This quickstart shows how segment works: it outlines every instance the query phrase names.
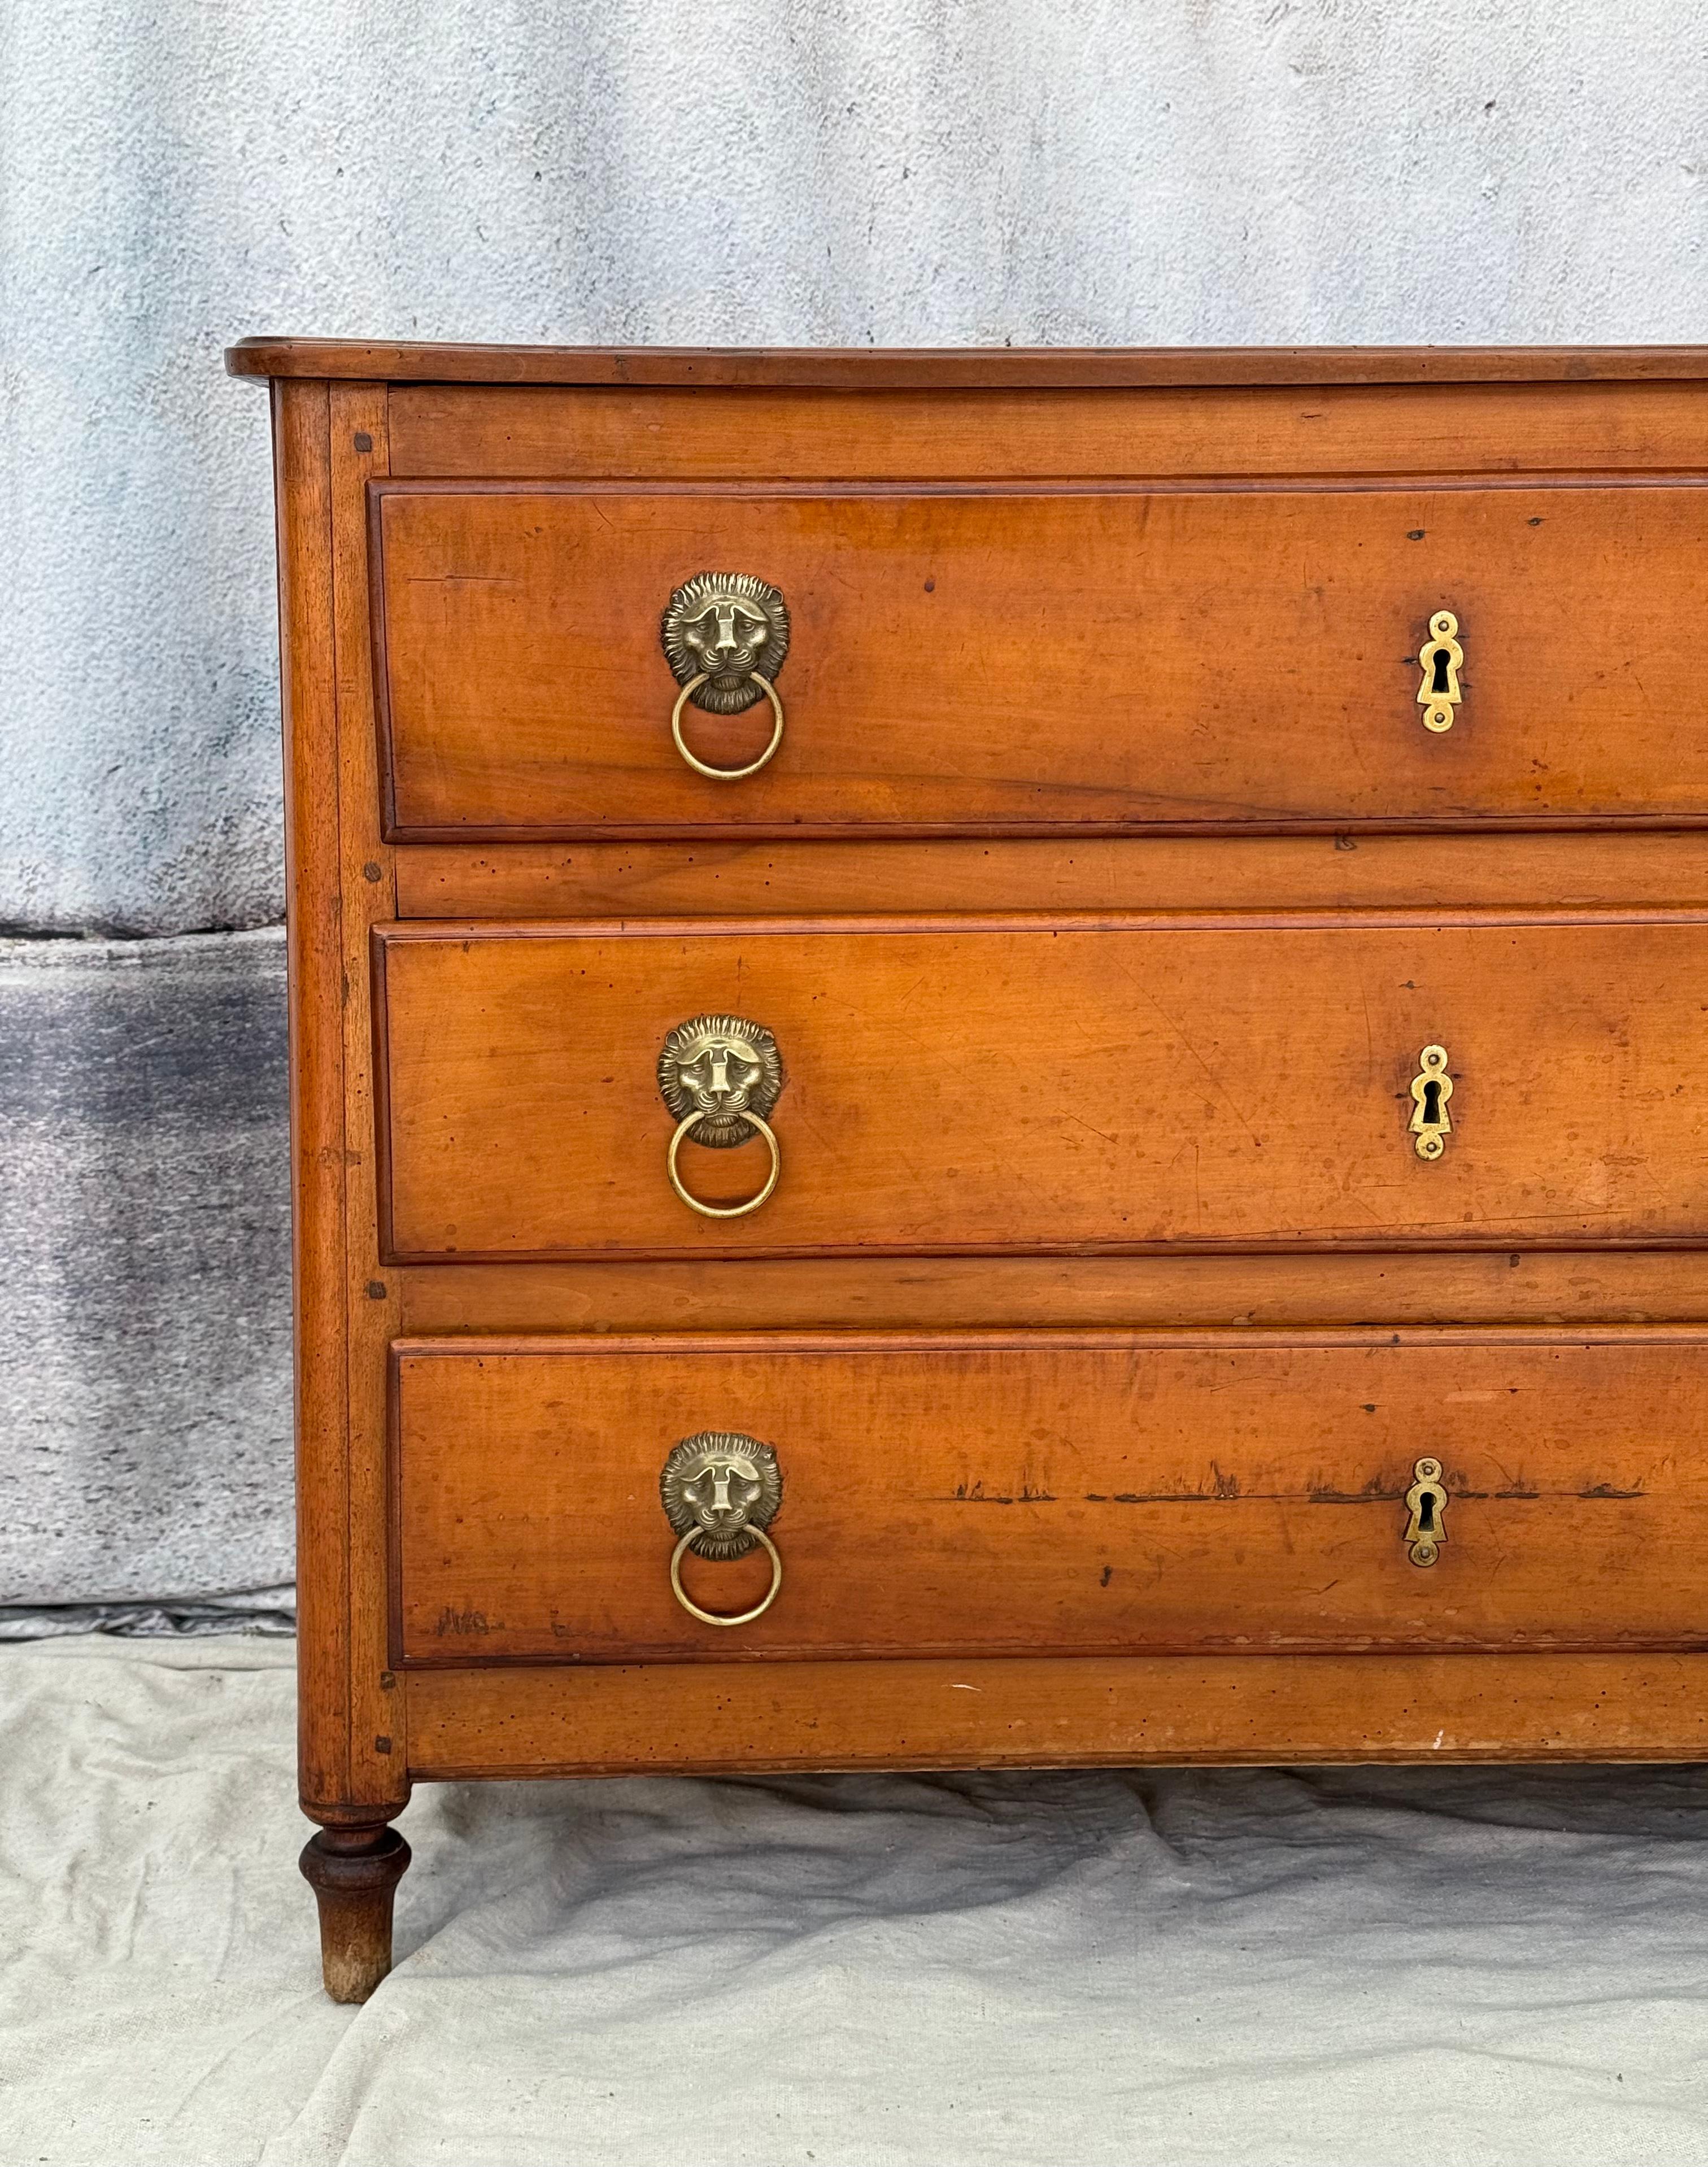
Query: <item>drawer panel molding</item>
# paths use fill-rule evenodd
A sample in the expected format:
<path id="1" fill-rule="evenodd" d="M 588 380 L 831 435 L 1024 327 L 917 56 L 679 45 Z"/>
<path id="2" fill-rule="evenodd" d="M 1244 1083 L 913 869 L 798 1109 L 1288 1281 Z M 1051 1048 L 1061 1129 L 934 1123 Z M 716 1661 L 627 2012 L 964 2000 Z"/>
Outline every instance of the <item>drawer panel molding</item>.
<path id="1" fill-rule="evenodd" d="M 1698 1086 L 1708 1009 L 1708 912 L 973 919 L 390 926 L 377 935 L 385 1241 L 394 1259 L 942 1253 L 1192 1248 L 1593 1248 L 1708 1242 L 1708 1137 Z M 734 1148 L 702 1149 L 684 1132 L 690 1102 L 660 1095 L 659 1056 L 687 1019 L 732 1023 L 745 1016 L 782 1050 L 788 1073 L 765 1126 Z M 1445 1078 L 1419 1068 L 1420 1051 L 1451 1053 Z"/>
<path id="2" fill-rule="evenodd" d="M 1449 1329 L 1410 1332 L 847 1335 L 399 1342 L 393 1354 L 394 1653 L 399 1663 L 698 1661 L 899 1656 L 1507 1649 L 1588 1651 L 1708 1648 L 1708 1470 L 1694 1448 L 1708 1399 L 1708 1333 Z"/>
<path id="3" fill-rule="evenodd" d="M 388 829 L 395 840 L 608 836 L 1215 832 L 1708 820 L 1708 748 L 1690 578 L 1708 535 L 1708 495 L 1696 484 L 1592 484 L 1158 487 L 453 485 L 384 480 L 370 489 L 377 685 Z M 788 598 L 769 636 L 788 650 L 788 729 L 765 652 L 683 739 L 683 699 L 706 707 L 717 683 L 681 690 L 687 653 L 660 651 L 660 614 L 709 567 L 739 567 L 754 590 Z M 1432 627 L 1451 621 L 1463 666 L 1419 706 L 1419 656 L 1444 651 Z"/>

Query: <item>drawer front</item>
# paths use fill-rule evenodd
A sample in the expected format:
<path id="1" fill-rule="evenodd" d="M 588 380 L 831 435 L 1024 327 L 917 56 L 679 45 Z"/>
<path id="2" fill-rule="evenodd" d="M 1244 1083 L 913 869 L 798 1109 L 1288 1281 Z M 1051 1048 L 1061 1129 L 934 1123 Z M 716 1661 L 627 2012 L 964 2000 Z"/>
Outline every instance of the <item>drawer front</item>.
<path id="1" fill-rule="evenodd" d="M 1365 914 L 1334 919 L 819 921 L 816 925 L 641 922 L 624 927 L 398 926 L 379 935 L 385 1241 L 393 1258 L 1040 1251 L 1077 1248 L 1565 1247 L 1708 1239 L 1708 1139 L 1700 1084 L 1708 1020 L 1708 914 L 1588 914 L 1573 921 Z M 768 1115 L 781 1175 L 766 1201 L 741 1217 L 707 1217 L 687 1199 L 726 1207 L 758 1195 L 773 1160 L 751 1126 L 711 1148 L 660 1089 L 660 1055 L 680 1025 L 722 1017 L 771 1034 L 784 1079 Z M 1434 1102 L 1453 1126 L 1423 1158 L 1430 1047 L 1445 1056 Z M 745 1057 L 681 1070 L 715 1092 L 741 1082 Z"/>
<path id="2" fill-rule="evenodd" d="M 1030 832 L 1690 819 L 1708 818 L 1708 714 L 1700 698 L 1695 573 L 1708 531 L 1708 500 L 1696 485 L 1079 489 L 469 487 L 376 484 L 374 512 L 380 702 L 390 831 L 406 836 Z M 774 758 L 737 782 L 697 773 L 671 740 L 677 682 L 660 643 L 660 612 L 700 572 L 749 574 L 780 591 L 790 618 L 786 658 L 774 676 L 786 722 Z M 771 741 L 773 708 L 750 678 L 751 707 L 728 717 L 684 708 L 683 744 L 712 767 L 746 766 Z M 1420 649 L 1441 611 L 1457 619 L 1461 697 L 1445 730 L 1425 728 Z"/>
<path id="3" fill-rule="evenodd" d="M 989 1335 L 402 1342 L 394 1354 L 394 1657 L 408 1663 L 1196 1650 L 1696 1648 L 1708 1641 L 1708 1486 L 1696 1451 L 1708 1391 L 1708 1334 L 1635 1330 L 1593 1336 L 1517 1332 Z M 661 1503 L 660 1474 L 678 1445 L 708 1436 L 749 1442 L 688 1448 L 705 1511 L 676 1566 L 685 1598 L 714 1616 L 756 1609 L 774 1577 L 771 1555 L 703 1556 L 698 1530 L 773 1509 L 775 1487 L 745 1479 L 755 1442 L 774 1454 L 782 1499 L 766 1525 L 782 1585 L 762 1615 L 729 1629 L 700 1621 L 671 1592 L 671 1561 L 682 1538 Z"/>

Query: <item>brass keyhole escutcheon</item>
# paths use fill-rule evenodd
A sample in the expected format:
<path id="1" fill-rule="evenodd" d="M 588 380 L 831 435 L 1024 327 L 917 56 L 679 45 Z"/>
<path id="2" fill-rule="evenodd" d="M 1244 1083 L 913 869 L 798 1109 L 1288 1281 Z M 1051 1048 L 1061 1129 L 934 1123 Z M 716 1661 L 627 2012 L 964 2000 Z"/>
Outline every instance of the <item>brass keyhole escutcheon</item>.
<path id="1" fill-rule="evenodd" d="M 700 1623 L 724 1629 L 751 1623 L 770 1608 L 782 1587 L 782 1559 L 767 1530 L 782 1502 L 782 1476 L 776 1449 L 745 1433 L 706 1431 L 683 1438 L 672 1449 L 661 1471 L 659 1487 L 664 1511 L 678 1539 L 668 1568 L 672 1591 L 680 1605 Z M 689 1552 L 711 1560 L 730 1560 L 744 1555 L 761 1546 L 772 1561 L 768 1591 L 756 1606 L 736 1613 L 710 1612 L 695 1603 L 684 1590 L 681 1576 L 682 1560 Z"/>
<path id="2" fill-rule="evenodd" d="M 1454 1082 L 1448 1070 L 1447 1052 L 1439 1045 L 1429 1045 L 1421 1049 L 1419 1072 L 1408 1087 L 1415 1105 L 1408 1131 L 1415 1136 L 1416 1156 L 1429 1162 L 1440 1158 L 1445 1150 L 1445 1139 L 1453 1128 L 1447 1105 L 1454 1091 Z"/>
<path id="3" fill-rule="evenodd" d="M 1419 653 L 1422 679 L 1416 698 L 1424 709 L 1424 726 L 1435 734 L 1443 733 L 1453 727 L 1454 710 L 1462 699 L 1459 675 L 1465 656 L 1458 640 L 1459 622 L 1453 612 L 1442 609 L 1430 619 L 1429 636 Z"/>
<path id="4" fill-rule="evenodd" d="M 773 1034 L 758 1023 L 725 1015 L 708 1014 L 691 1019 L 671 1031 L 658 1058 L 657 1078 L 661 1095 L 678 1122 L 667 1150 L 666 1174 L 677 1197 L 703 1216 L 720 1220 L 745 1216 L 761 1207 L 775 1190 L 781 1172 L 781 1147 L 767 1121 L 786 1081 Z M 682 1180 L 678 1163 L 682 1145 L 690 1142 L 709 1149 L 735 1148 L 756 1135 L 766 1143 L 770 1155 L 769 1172 L 756 1195 L 734 1205 L 714 1205 L 695 1195 Z"/>
<path id="5" fill-rule="evenodd" d="M 773 682 L 788 654 L 791 629 L 789 615 L 780 590 L 753 574 L 698 573 L 675 591 L 663 612 L 660 633 L 666 657 L 681 688 L 671 713 L 671 733 L 680 755 L 696 772 L 712 780 L 734 781 L 752 776 L 771 761 L 782 740 L 785 713 Z M 762 699 L 770 701 L 772 731 L 766 749 L 751 762 L 731 769 L 710 765 L 692 751 L 682 734 L 683 711 L 689 703 L 708 713 L 728 716 L 743 712 Z"/>
<path id="6" fill-rule="evenodd" d="M 1424 1456 L 1414 1462 L 1414 1483 L 1406 1494 L 1408 1518 L 1404 1537 L 1410 1561 L 1418 1567 L 1431 1567 L 1438 1561 L 1440 1548 L 1447 1539 L 1444 1523 L 1448 1496 L 1442 1483 L 1442 1462 L 1433 1456 Z"/>

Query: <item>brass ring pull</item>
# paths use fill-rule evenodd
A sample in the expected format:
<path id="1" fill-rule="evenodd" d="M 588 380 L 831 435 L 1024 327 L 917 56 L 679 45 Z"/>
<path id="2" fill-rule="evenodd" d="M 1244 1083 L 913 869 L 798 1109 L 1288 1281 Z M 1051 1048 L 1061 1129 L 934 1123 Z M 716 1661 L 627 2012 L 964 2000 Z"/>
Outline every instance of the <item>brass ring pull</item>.
<path id="1" fill-rule="evenodd" d="M 774 723 L 770 742 L 756 759 L 744 766 L 721 769 L 701 760 L 687 745 L 682 729 L 682 710 L 692 694 L 708 682 L 711 673 L 703 672 L 692 678 L 679 692 L 671 713 L 671 733 L 676 746 L 684 760 L 697 772 L 713 780 L 737 781 L 756 773 L 770 761 L 780 746 L 784 731 L 784 712 L 778 695 L 768 679 L 755 672 L 752 681 L 761 687 L 773 710 Z"/>
<path id="2" fill-rule="evenodd" d="M 731 1219 L 750 1214 L 765 1203 L 776 1188 L 781 1172 L 780 1147 L 773 1131 L 763 1118 L 751 1110 L 742 1117 L 748 1126 L 763 1136 L 770 1150 L 770 1169 L 763 1185 L 753 1197 L 733 1205 L 723 1206 L 710 1204 L 694 1195 L 682 1181 L 676 1159 L 682 1142 L 703 1122 L 715 1117 L 711 1109 L 692 1110 L 679 1123 L 672 1136 L 667 1155 L 667 1169 L 671 1183 L 678 1197 L 699 1214 L 716 1219 Z"/>
<path id="3" fill-rule="evenodd" d="M 666 1164 L 670 1182 L 679 1199 L 700 1215 L 719 1220 L 744 1216 L 762 1206 L 776 1189 L 781 1173 L 781 1147 L 767 1121 L 785 1084 L 781 1058 L 773 1035 L 761 1025 L 729 1015 L 708 1014 L 690 1019 L 671 1031 L 658 1059 L 657 1077 L 660 1094 L 678 1122 L 668 1147 Z M 761 1189 L 745 1200 L 729 1206 L 708 1203 L 693 1194 L 682 1179 L 678 1163 L 681 1147 L 687 1139 L 709 1149 L 729 1149 L 746 1142 L 756 1132 L 763 1138 L 770 1152 L 770 1169 Z"/>
<path id="4" fill-rule="evenodd" d="M 705 1609 L 695 1603 L 684 1590 L 679 1572 L 682 1556 L 695 1543 L 697 1531 L 692 1529 L 679 1539 L 673 1552 L 670 1569 L 671 1584 L 676 1600 L 689 1614 L 705 1624 L 723 1628 L 735 1627 L 751 1623 L 765 1613 L 775 1600 L 782 1583 L 782 1565 L 777 1547 L 765 1530 L 755 1527 L 751 1531 L 771 1556 L 772 1573 L 769 1588 L 760 1603 L 740 1613 L 716 1613 Z"/>
<path id="5" fill-rule="evenodd" d="M 745 1433 L 706 1431 L 681 1439 L 669 1454 L 660 1476 L 660 1502 L 678 1539 L 670 1560 L 669 1578 L 676 1601 L 696 1620 L 715 1628 L 732 1628 L 752 1623 L 771 1608 L 782 1587 L 783 1571 L 780 1554 L 766 1529 L 782 1505 L 782 1476 L 775 1449 Z M 767 1592 L 758 1603 L 740 1613 L 717 1613 L 701 1607 L 687 1595 L 681 1581 L 681 1561 L 690 1550 L 710 1560 L 729 1560 L 744 1555 L 761 1546 L 771 1559 L 771 1577 Z"/>
<path id="6" fill-rule="evenodd" d="M 752 574 L 702 572 L 676 588 L 663 613 L 660 632 L 665 654 L 680 689 L 671 715 L 671 736 L 681 757 L 698 773 L 713 780 L 735 781 L 754 775 L 773 759 L 784 734 L 784 711 L 773 682 L 788 654 L 791 628 L 788 612 L 780 590 Z M 682 725 L 684 707 L 690 701 L 704 713 L 723 715 L 740 714 L 762 698 L 769 700 L 774 723 L 769 744 L 756 760 L 738 767 L 718 767 L 702 760 L 687 746 Z"/>

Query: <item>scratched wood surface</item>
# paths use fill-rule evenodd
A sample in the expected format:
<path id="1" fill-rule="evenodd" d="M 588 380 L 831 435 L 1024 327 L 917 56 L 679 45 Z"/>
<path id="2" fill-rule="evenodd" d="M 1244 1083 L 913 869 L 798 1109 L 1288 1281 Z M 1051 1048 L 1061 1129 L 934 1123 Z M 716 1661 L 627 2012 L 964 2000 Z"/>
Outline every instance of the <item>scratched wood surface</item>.
<path id="1" fill-rule="evenodd" d="M 1708 347 L 1684 345 L 1480 347 L 1477 346 L 1077 347 L 910 349 L 604 347 L 338 339 L 263 335 L 242 339 L 225 352 L 227 370 L 239 377 L 385 379 L 399 383 L 654 384 L 687 386 L 919 387 L 942 392 L 966 385 L 1148 386 L 1378 384 L 1415 388 L 1437 383 L 1548 384 L 1688 380 L 1708 376 Z"/>
<path id="2" fill-rule="evenodd" d="M 798 840 L 415 845 L 396 852 L 399 916 L 464 918 L 885 913 L 902 903 L 918 912 L 1218 910 L 1240 909 L 1471 908 L 1708 903 L 1708 832 L 1700 831 L 1466 834 L 1040 840 Z"/>
<path id="3" fill-rule="evenodd" d="M 1142 1256 L 739 1258 L 708 1271 L 700 1260 L 420 1264 L 389 1270 L 399 1290 L 403 1332 L 413 1336 L 476 1328 L 491 1333 L 668 1332 L 829 1327 L 892 1330 L 1041 1325 L 1095 1327 L 1475 1323 L 1587 1324 L 1708 1322 L 1708 1273 L 1697 1250 L 1610 1249 L 1240 1253 L 1168 1253 Z"/>
<path id="4" fill-rule="evenodd" d="M 824 1769 L 1272 1763 L 1700 1761 L 1708 1757 L 1708 1656 L 1429 1654 L 1404 1655 L 1054 1657 L 804 1661 L 756 1666 L 723 1663 L 417 1670 L 399 1675 L 410 1705 L 414 1772 L 432 1778 Z"/>
<path id="5" fill-rule="evenodd" d="M 367 633 L 371 615 L 363 506 L 368 479 L 385 471 L 386 436 L 384 387 L 339 382 L 331 387 L 331 449 L 333 483 L 332 543 L 339 742 L 337 813 L 342 861 L 342 971 L 338 990 L 345 1049 L 345 1318 L 347 1340 L 350 1694 L 350 1782 L 347 1801 L 374 1819 L 395 1810 L 407 1795 L 405 1713 L 387 1666 L 389 1587 L 383 1534 L 386 1516 L 387 1348 L 400 1322 L 399 1289 L 387 1283 L 379 1264 L 372 980 L 365 965 L 371 927 L 395 911 L 392 851 L 379 836 L 372 671 Z"/>
<path id="6" fill-rule="evenodd" d="M 1511 1647 L 1588 1650 L 1708 1645 L 1708 1471 L 1689 1449 L 1708 1387 L 1708 1333 L 1051 1335 L 526 1343 L 403 1343 L 397 1358 L 398 1653 L 407 1661 L 691 1660 L 835 1655 Z M 674 1537 L 657 1494 L 660 1468 L 678 1439 L 705 1429 L 743 1432 L 774 1446 L 783 1470 L 783 1506 L 771 1529 L 786 1561 L 782 1593 L 761 1620 L 726 1632 L 694 1622 L 674 1600 L 666 1572 Z M 1419 1569 L 1407 1555 L 1405 1496 L 1419 1455 L 1439 1458 L 1450 1499 L 1440 1563 Z M 684 1565 L 688 1592 L 706 1608 L 740 1612 L 763 1596 L 770 1561 L 758 1552 L 740 1561 Z"/>
<path id="7" fill-rule="evenodd" d="M 305 1800 L 336 1806 L 351 1794 L 348 1388 L 346 1339 L 346 1223 L 337 690 L 333 643 L 329 395 L 324 384 L 280 384 L 273 401 L 282 681 L 286 761 L 285 833 L 289 972 L 299 1635 L 298 1737 L 300 1789 Z"/>
<path id="8" fill-rule="evenodd" d="M 395 475 L 490 479 L 1133 479 L 1695 471 L 1702 464 L 1702 390 L 1692 383 L 1583 383 L 1296 386 L 910 389 L 399 385 L 390 392 L 391 471 Z"/>
<path id="9" fill-rule="evenodd" d="M 1695 486 L 976 491 L 459 488 L 375 484 L 383 649 L 379 677 L 397 835 L 686 831 L 1035 831 L 1708 818 L 1708 735 L 1685 574 L 1708 538 L 1708 493 Z M 791 644 L 777 682 L 789 718 L 782 750 L 763 771 L 733 785 L 695 775 L 671 742 L 674 681 L 659 645 L 659 614 L 675 588 L 699 570 L 752 570 L 782 589 L 792 616 Z M 1422 728 L 1418 654 L 1434 612 L 1457 614 L 1465 697 L 1451 731 Z M 688 717 L 699 756 L 722 766 L 754 759 L 771 733 L 765 703 L 739 718 Z"/>
<path id="10" fill-rule="evenodd" d="M 623 927 L 382 929 L 391 1253 L 397 1256 L 1023 1250 L 1089 1245 L 1556 1247 L 1708 1239 L 1708 1143 L 1698 1096 L 1708 916 L 1685 913 L 1447 921 L 1398 914 L 1330 919 L 820 921 L 817 930 L 780 922 L 638 921 Z M 703 1012 L 750 1017 L 774 1032 L 788 1080 L 772 1117 L 784 1163 L 777 1194 L 747 1218 L 707 1220 L 673 1195 L 665 1170 L 674 1120 L 655 1084 L 657 1052 L 673 1026 Z M 1421 1048 L 1444 1045 L 1456 1082 L 1445 1154 L 1422 1162 L 1408 1131 Z M 682 1147 L 682 1173 L 697 1193 L 728 1200 L 756 1190 L 766 1161 L 757 1139 L 733 1150 Z"/>

